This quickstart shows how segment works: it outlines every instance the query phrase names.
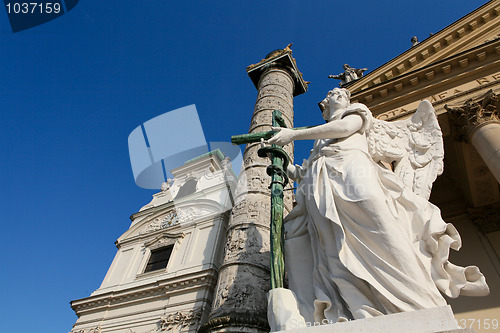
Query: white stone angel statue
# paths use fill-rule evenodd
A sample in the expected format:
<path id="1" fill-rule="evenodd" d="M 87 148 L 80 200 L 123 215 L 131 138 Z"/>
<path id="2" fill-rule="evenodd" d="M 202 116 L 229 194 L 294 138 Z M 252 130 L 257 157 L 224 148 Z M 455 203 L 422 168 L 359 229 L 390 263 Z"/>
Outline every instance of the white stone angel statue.
<path id="1" fill-rule="evenodd" d="M 411 119 L 391 122 L 374 119 L 366 106 L 358 103 L 350 104 L 349 90 L 334 88 L 320 104 L 326 124 L 304 129 L 272 128 L 278 132 L 267 143 L 285 145 L 295 140 L 316 139 L 309 158 L 302 166 L 290 165 L 287 171 L 290 177 L 299 183 L 296 193 L 297 205 L 285 219 L 285 262 L 290 288 L 295 294 L 300 312 L 306 322 L 335 322 L 436 307 L 447 304 L 441 293 L 451 297 L 462 295 L 485 295 L 490 292 L 484 277 L 476 266 L 460 267 L 448 262 L 449 249 L 458 250 L 461 246 L 460 237 L 454 226 L 443 221 L 439 209 L 428 201 L 432 184 L 438 175 L 442 173 L 444 151 L 441 131 L 432 105 L 427 101 L 422 101 Z"/>

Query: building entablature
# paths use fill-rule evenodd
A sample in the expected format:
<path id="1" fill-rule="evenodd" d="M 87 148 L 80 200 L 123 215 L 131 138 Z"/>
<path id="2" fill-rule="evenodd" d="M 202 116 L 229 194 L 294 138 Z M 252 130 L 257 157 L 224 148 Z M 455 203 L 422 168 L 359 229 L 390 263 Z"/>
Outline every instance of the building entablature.
<path id="1" fill-rule="evenodd" d="M 362 78 L 347 87 L 352 93 L 356 93 L 390 80 L 403 74 L 417 69 L 484 43 L 490 41 L 498 36 L 498 27 L 500 24 L 500 4 L 498 0 L 493 0 L 472 12 L 424 40 L 393 59 L 372 71 Z"/>
<path id="2" fill-rule="evenodd" d="M 352 96 L 352 101 L 363 103 L 369 106 L 374 115 L 380 119 L 387 120 L 392 120 L 407 116 L 413 113 L 416 109 L 420 100 L 427 99 L 432 103 L 438 114 L 446 113 L 444 105 L 457 98 L 461 101 L 471 98 L 471 94 L 480 94 L 500 84 L 500 72 L 496 73 L 495 69 L 499 69 L 500 59 L 500 39 L 496 39 L 468 50 L 391 79 L 355 93 Z"/>
<path id="3" fill-rule="evenodd" d="M 184 293 L 194 289 L 205 288 L 214 288 L 217 277 L 217 273 L 214 269 L 209 269 L 180 276 L 171 277 L 148 284 L 144 284 L 129 288 L 116 290 L 100 294 L 77 300 L 71 302 L 71 307 L 79 317 L 85 313 L 103 311 L 107 309 L 116 308 L 130 305 L 134 303 L 151 301 L 157 298 L 162 298 L 169 297 L 178 293 Z"/>

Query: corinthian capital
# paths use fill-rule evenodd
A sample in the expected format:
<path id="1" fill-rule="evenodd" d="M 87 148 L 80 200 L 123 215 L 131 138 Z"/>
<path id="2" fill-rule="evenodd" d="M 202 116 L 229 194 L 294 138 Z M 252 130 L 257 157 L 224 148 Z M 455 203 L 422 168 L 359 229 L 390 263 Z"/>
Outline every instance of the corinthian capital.
<path id="1" fill-rule="evenodd" d="M 499 103 L 500 101 L 495 93 L 491 90 L 480 98 L 467 100 L 462 106 L 452 107 L 445 105 L 445 109 L 447 110 L 451 127 L 454 133 L 455 139 L 469 143 L 472 133 L 480 127 L 490 123 L 496 123 L 500 124 Z"/>

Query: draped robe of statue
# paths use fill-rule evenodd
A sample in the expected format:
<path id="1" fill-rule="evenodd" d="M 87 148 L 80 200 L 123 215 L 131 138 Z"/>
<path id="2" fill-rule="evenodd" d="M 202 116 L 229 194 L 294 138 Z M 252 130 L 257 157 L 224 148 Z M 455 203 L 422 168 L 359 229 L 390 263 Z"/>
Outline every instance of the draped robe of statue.
<path id="1" fill-rule="evenodd" d="M 289 288 L 295 292 L 301 314 L 307 322 L 333 322 L 436 307 L 447 304 L 440 292 L 452 297 L 460 295 L 486 295 L 489 291 L 484 278 L 476 266 L 460 267 L 448 262 L 449 248 L 457 250 L 461 247 L 460 237 L 453 225 L 445 223 L 441 217 L 439 209 L 424 198 L 416 194 L 393 172 L 375 163 L 369 152 L 367 133 L 372 127 L 374 119 L 365 105 L 356 103 L 338 112 L 331 121 L 353 114 L 361 116 L 364 124 L 359 131 L 345 138 L 324 140 L 316 140 L 310 157 L 296 173 L 295 177 L 299 184 L 296 194 L 297 205 L 285 219 L 285 261 L 289 282 Z"/>

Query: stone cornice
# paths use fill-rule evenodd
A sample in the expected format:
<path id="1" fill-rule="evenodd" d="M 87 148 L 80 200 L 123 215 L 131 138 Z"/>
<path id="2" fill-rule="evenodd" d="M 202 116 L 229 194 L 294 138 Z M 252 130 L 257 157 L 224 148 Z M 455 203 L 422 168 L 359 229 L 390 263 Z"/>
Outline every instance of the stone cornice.
<path id="1" fill-rule="evenodd" d="M 196 289 L 202 287 L 214 288 L 217 281 L 217 271 L 213 269 L 209 269 L 203 271 L 181 276 L 160 280 L 153 283 L 105 293 L 76 300 L 70 302 L 72 308 L 79 317 L 86 312 L 103 310 L 109 308 L 128 305 L 132 303 L 154 299 L 172 293 L 185 292 L 191 289 Z"/>
<path id="2" fill-rule="evenodd" d="M 155 307 L 151 307 L 145 310 L 135 311 L 129 312 L 128 315 L 146 315 L 152 312 L 165 309 L 165 306 L 162 304 L 161 306 Z M 97 318 L 81 321 L 79 319 L 78 323 L 73 326 L 74 328 L 76 327 L 80 327 L 83 325 L 87 325 L 95 323 L 101 323 L 102 321 L 102 317 L 97 317 Z M 121 318 L 124 317 L 121 315 L 108 315 L 107 317 L 106 315 L 106 320 Z M 79 333 L 83 330 L 85 331 L 82 333 L 93 333 L 91 332 L 85 332 L 86 329 L 77 329 L 73 330 L 69 333 Z M 150 319 L 152 322 L 157 323 L 159 319 L 155 318 Z M 126 332 L 129 333 L 131 332 Z"/>
<path id="3" fill-rule="evenodd" d="M 348 86 L 351 93 L 356 93 L 372 87 L 381 83 L 392 79 L 413 69 L 417 69 L 430 63 L 437 61 L 441 58 L 448 57 L 461 46 L 469 44 L 469 40 L 479 33 L 483 30 L 489 30 L 494 31 L 494 27 L 490 25 L 499 25 L 500 5 L 499 0 L 494 0 L 489 2 L 453 23 L 386 63 L 372 71 L 359 80 Z"/>
<path id="4" fill-rule="evenodd" d="M 414 94 L 421 89 L 428 89 L 429 86 L 441 84 L 450 78 L 455 77 L 464 73 L 474 73 L 479 66 L 484 69 L 489 68 L 496 68 L 500 62 L 500 39 L 496 39 L 468 50 L 402 75 L 378 84 L 369 88 L 353 94 L 351 98 L 352 101 L 367 104 L 372 110 L 382 103 L 390 99 L 391 95 L 397 95 L 392 98 L 390 103 L 396 103 L 395 98 L 408 99 L 412 99 L 408 97 L 409 92 Z"/>
<path id="5" fill-rule="evenodd" d="M 130 216 L 130 220 L 134 221 L 137 218 L 148 215 L 153 214 L 159 211 L 166 210 L 173 208 L 175 206 L 173 200 L 169 201 L 169 202 L 162 204 L 158 206 L 154 206 L 138 212 L 133 214 Z"/>
<path id="6" fill-rule="evenodd" d="M 273 51 L 266 56 L 266 58 L 255 64 L 249 65 L 246 70 L 249 76 L 257 89 L 258 89 L 260 79 L 263 73 L 271 69 L 275 68 L 288 71 L 289 72 L 294 84 L 293 96 L 297 96 L 303 93 L 307 92 L 309 82 L 306 82 L 303 78 L 302 73 L 298 70 L 295 58 L 292 57 L 291 43 L 287 47 Z"/>

